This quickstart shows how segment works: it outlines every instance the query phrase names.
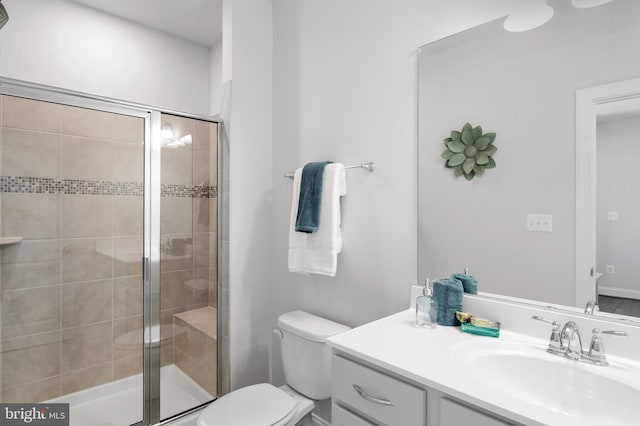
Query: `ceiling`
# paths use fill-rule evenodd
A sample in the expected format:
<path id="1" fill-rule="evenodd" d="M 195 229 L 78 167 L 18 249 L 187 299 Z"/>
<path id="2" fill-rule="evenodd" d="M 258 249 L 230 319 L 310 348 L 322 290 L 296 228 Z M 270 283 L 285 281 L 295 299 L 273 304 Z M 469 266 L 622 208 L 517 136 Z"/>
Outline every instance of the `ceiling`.
<path id="1" fill-rule="evenodd" d="M 200 45 L 210 47 L 222 39 L 222 0 L 72 0 L 67 1 L 86 6 L 168 34 L 175 36 Z"/>

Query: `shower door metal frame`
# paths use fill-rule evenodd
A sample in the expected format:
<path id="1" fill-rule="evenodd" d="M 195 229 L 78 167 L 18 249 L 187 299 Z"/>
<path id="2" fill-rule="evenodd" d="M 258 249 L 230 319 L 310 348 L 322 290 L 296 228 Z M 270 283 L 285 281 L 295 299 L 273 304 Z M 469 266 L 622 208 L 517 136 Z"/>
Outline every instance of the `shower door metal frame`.
<path id="1" fill-rule="evenodd" d="M 101 97 L 39 84 L 6 78 L 0 76 L 0 94 L 130 116 L 142 118 L 144 122 L 144 247 L 141 262 L 141 273 L 144 288 L 143 293 L 144 342 L 143 349 L 143 413 L 143 419 L 131 426 L 143 426 L 167 423 L 197 410 L 209 403 L 201 404 L 163 421 L 160 412 L 160 257 L 161 147 L 160 139 L 161 129 L 161 114 L 163 113 L 201 120 L 218 124 L 218 136 L 220 136 L 221 121 L 213 118 L 138 104 L 105 97 Z M 220 382 L 220 365 L 218 361 L 218 382 Z M 218 260 L 217 271 L 220 277 L 220 264 Z M 220 321 L 218 321 L 218 333 L 220 333 Z"/>

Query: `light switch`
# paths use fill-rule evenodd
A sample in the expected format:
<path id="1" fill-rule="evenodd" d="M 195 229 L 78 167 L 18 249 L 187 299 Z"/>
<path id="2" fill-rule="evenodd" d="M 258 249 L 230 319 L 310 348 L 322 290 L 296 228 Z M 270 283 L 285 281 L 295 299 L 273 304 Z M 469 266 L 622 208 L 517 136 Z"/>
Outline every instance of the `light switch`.
<path id="1" fill-rule="evenodd" d="M 617 221 L 618 219 L 618 212 L 608 212 L 607 217 L 609 221 Z"/>
<path id="2" fill-rule="evenodd" d="M 533 232 L 552 232 L 552 215 L 548 214 L 527 214 L 527 230 Z"/>

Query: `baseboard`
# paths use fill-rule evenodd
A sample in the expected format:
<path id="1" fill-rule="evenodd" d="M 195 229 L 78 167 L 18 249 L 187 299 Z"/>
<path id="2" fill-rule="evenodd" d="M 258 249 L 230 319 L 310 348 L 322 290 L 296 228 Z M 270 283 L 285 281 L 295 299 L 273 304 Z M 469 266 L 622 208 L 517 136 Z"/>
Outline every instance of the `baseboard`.
<path id="1" fill-rule="evenodd" d="M 598 286 L 598 293 L 599 295 L 632 299 L 640 300 L 640 290 L 625 289 L 614 287 Z"/>
<path id="2" fill-rule="evenodd" d="M 316 414 L 312 412 L 312 416 L 313 426 L 331 426 L 331 423 L 325 420 Z"/>

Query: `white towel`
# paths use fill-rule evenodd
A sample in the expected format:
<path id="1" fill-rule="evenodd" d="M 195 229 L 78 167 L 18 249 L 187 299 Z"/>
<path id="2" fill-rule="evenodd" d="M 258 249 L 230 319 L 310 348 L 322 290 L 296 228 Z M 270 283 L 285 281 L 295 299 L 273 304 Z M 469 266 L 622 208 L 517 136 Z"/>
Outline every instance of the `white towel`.
<path id="1" fill-rule="evenodd" d="M 343 164 L 337 163 L 327 164 L 324 171 L 319 226 L 317 232 L 311 233 L 295 232 L 295 225 L 298 208 L 302 168 L 296 170 L 294 176 L 291 215 L 290 221 L 289 236 L 288 267 L 290 272 L 296 272 L 304 275 L 317 274 L 334 277 L 337 270 L 337 255 L 341 252 L 342 244 L 340 206 L 340 197 L 346 195 L 346 185 L 345 170 Z"/>

